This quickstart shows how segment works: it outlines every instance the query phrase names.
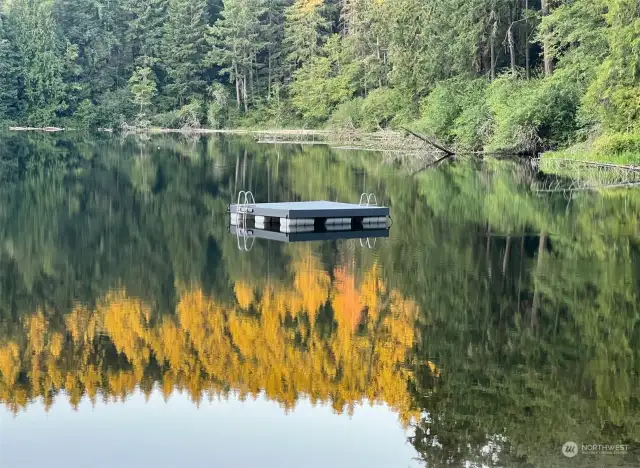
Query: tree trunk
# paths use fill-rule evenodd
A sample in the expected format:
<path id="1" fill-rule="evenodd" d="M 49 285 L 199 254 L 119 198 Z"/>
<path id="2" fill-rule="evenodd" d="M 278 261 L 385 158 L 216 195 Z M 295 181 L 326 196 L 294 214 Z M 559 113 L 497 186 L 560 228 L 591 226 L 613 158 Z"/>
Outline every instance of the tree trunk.
<path id="1" fill-rule="evenodd" d="M 384 70 L 383 63 L 382 65 L 382 60 L 380 46 L 380 41 L 378 36 L 376 36 L 376 51 L 378 62 L 380 67 Z M 379 87 L 383 87 L 382 76 L 379 68 L 377 74 L 378 76 L 378 83 Z"/>
<path id="2" fill-rule="evenodd" d="M 248 106 L 247 87 L 247 79 L 246 75 L 243 75 L 243 92 L 244 106 L 244 110 L 246 114 L 248 111 Z"/>
<path id="3" fill-rule="evenodd" d="M 240 92 L 240 86 L 237 65 L 234 65 L 235 83 L 236 93 L 237 109 L 239 112 L 241 103 Z"/>
<path id="4" fill-rule="evenodd" d="M 513 35 L 513 22 L 509 28 L 507 33 L 508 37 L 509 50 L 510 52 L 511 70 L 514 77 L 516 76 L 516 54 L 515 43 Z"/>
<path id="5" fill-rule="evenodd" d="M 493 23 L 490 38 L 490 71 L 491 81 L 495 80 L 496 76 L 496 61 L 497 63 L 496 54 L 495 39 L 497 32 L 497 19 L 496 21 L 495 11 L 492 10 L 490 16 L 493 21 Z"/>
<path id="6" fill-rule="evenodd" d="M 271 92 L 272 92 L 271 88 L 272 84 L 272 53 L 271 48 L 269 48 L 268 57 L 268 96 L 271 97 Z"/>
<path id="7" fill-rule="evenodd" d="M 530 32 L 529 29 L 528 14 L 529 4 L 529 0 L 525 0 L 525 13 L 526 17 L 525 22 L 525 61 L 526 79 L 529 80 L 530 78 L 530 51 L 529 36 Z"/>
<path id="8" fill-rule="evenodd" d="M 553 73 L 553 61 L 550 50 L 550 42 L 548 36 L 545 35 L 543 39 L 544 66 L 544 68 L 546 77 L 550 77 Z M 543 17 L 549 15 L 550 11 L 550 5 L 549 7 L 550 0 L 542 0 L 542 13 Z"/>

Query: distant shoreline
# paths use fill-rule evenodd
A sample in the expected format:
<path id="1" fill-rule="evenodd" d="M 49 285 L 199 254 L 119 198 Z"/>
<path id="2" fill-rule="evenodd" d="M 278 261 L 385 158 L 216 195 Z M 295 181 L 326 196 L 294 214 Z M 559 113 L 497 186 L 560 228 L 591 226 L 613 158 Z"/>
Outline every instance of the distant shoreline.
<path id="1" fill-rule="evenodd" d="M 221 129 L 199 128 L 173 128 L 151 127 L 147 128 L 139 127 L 131 127 L 120 130 L 125 133 L 143 133 L 164 134 L 168 133 L 191 134 L 269 134 L 292 135 L 303 135 L 307 136 L 316 135 L 320 135 L 327 136 L 333 132 L 326 130 L 298 129 L 263 129 L 259 130 L 251 129 Z M 11 126 L 7 130 L 18 132 L 42 132 L 53 133 L 69 131 L 79 131 L 82 129 L 72 128 L 65 128 L 52 126 L 42 127 L 18 126 Z M 98 128 L 93 131 L 111 133 L 117 130 L 113 128 Z"/>
<path id="2" fill-rule="evenodd" d="M 215 134 L 246 135 L 254 136 L 259 143 L 270 144 L 280 144 L 327 145 L 335 149 L 348 150 L 375 151 L 393 153 L 422 153 L 428 150 L 412 138 L 399 131 L 383 130 L 376 132 L 363 132 L 353 129 L 335 129 L 331 130 L 311 129 L 248 129 L 172 128 L 152 127 L 146 128 L 133 126 L 124 129 L 104 128 L 98 128 L 93 131 L 108 133 L 120 132 L 126 135 L 145 134 L 156 134 L 209 135 Z M 629 162 L 622 163 L 614 158 L 594 158 L 589 152 L 575 153 L 566 151 L 542 153 L 538 159 L 546 163 L 554 161 L 561 161 L 565 164 L 574 163 L 584 167 L 596 167 L 632 171 L 640 171 L 640 166 Z M 38 132 L 53 133 L 81 131 L 81 129 L 50 126 L 46 127 L 12 126 L 7 129 L 13 132 Z"/>

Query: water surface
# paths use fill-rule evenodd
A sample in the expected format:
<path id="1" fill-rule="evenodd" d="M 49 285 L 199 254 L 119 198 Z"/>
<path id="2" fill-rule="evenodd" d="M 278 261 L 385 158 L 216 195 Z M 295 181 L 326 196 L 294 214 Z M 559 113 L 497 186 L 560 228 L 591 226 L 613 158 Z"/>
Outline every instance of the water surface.
<path id="1" fill-rule="evenodd" d="M 1 466 L 232 466 L 236 467 L 577 466 L 639 466 L 640 416 L 640 191 L 572 192 L 545 191 L 552 177 L 518 161 L 457 161 L 424 171 L 377 154 L 334 150 L 320 146 L 267 146 L 245 139 L 155 137 L 149 140 L 13 134 L 0 141 L 0 460 Z M 354 240 L 291 244 L 257 240 L 249 252 L 239 252 L 236 238 L 228 233 L 227 206 L 240 190 L 251 190 L 258 201 L 334 200 L 357 203 L 362 192 L 372 192 L 392 210 L 391 237 L 368 243 Z M 626 453 L 562 455 L 561 448 L 567 440 L 582 444 L 625 444 Z"/>

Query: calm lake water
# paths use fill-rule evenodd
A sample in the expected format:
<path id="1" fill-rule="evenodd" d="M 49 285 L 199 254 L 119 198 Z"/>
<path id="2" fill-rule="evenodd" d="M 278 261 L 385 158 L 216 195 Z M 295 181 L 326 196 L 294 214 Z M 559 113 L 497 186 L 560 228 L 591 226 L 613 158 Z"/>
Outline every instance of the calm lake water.
<path id="1" fill-rule="evenodd" d="M 374 153 L 332 150 L 321 146 L 262 146 L 249 139 L 155 137 L 147 141 L 75 135 L 8 135 L 0 139 L 0 467 L 329 467 L 640 466 L 640 190 L 560 193 L 555 188 L 572 184 L 513 161 L 456 161 L 422 171 Z M 252 190 L 257 201 L 331 200 L 357 203 L 362 192 L 374 192 L 394 218 L 389 238 L 374 241 L 346 240 L 290 244 L 257 239 L 250 252 L 238 250 L 237 238 L 228 232 L 227 206 L 240 190 Z M 561 450 L 566 442 L 576 442 L 578 454 L 568 458 Z"/>

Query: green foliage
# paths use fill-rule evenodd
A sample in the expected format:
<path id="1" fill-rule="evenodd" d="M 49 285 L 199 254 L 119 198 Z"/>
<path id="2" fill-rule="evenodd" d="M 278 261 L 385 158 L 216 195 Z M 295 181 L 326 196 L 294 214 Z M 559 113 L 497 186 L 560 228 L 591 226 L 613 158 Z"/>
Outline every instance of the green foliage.
<path id="1" fill-rule="evenodd" d="M 15 50 L 14 39 L 10 27 L 1 11 L 0 12 L 0 121 L 10 121 L 16 119 L 19 115 L 21 104 L 18 93 L 19 87 L 19 56 Z"/>
<path id="2" fill-rule="evenodd" d="M 286 59 L 292 70 L 307 63 L 319 54 L 322 47 L 327 38 L 327 33 L 330 29 L 330 25 L 326 17 L 326 6 L 324 0 L 294 0 L 293 4 L 286 10 L 284 45 L 286 52 Z"/>
<path id="3" fill-rule="evenodd" d="M 177 114 L 178 120 L 183 128 L 199 128 L 200 124 L 203 119 L 203 105 L 202 101 L 194 99 L 190 102 L 179 109 Z"/>
<path id="4" fill-rule="evenodd" d="M 59 117 L 67 108 L 66 98 L 69 86 L 65 81 L 65 75 L 75 58 L 74 47 L 67 47 L 60 33 L 51 11 L 51 4 L 35 0 L 17 0 L 11 3 L 9 11 L 15 37 L 15 49 L 22 59 L 19 73 L 22 79 L 22 90 L 27 121 L 30 125 L 45 126 L 57 122 Z"/>
<path id="5" fill-rule="evenodd" d="M 216 83 L 209 88 L 208 93 L 211 99 L 208 105 L 207 112 L 207 122 L 211 128 L 220 128 L 225 122 L 227 118 L 227 108 L 229 100 L 229 96 L 225 87 L 218 83 Z"/>
<path id="6" fill-rule="evenodd" d="M 322 56 L 314 57 L 294 74 L 294 81 L 291 86 L 292 102 L 297 111 L 301 114 L 305 121 L 311 124 L 318 124 L 326 120 L 337 105 L 350 99 L 355 90 L 354 77 L 355 71 L 351 65 L 342 62 L 343 56 L 342 46 L 339 36 L 334 35 L 327 41 L 322 51 Z"/>
<path id="7" fill-rule="evenodd" d="M 146 68 L 137 68 L 132 76 L 129 80 L 129 86 L 132 97 L 132 101 L 139 109 L 139 114 L 144 114 L 151 107 L 153 98 L 156 96 L 157 92 L 156 82 L 152 68 L 144 67 Z"/>
<path id="8" fill-rule="evenodd" d="M 421 119 L 416 126 L 442 140 L 465 149 L 481 149 L 486 140 L 488 130 L 489 114 L 485 100 L 486 80 L 480 79 L 472 79 L 461 77 L 438 83 L 428 96 L 423 101 L 421 107 Z"/>
<path id="9" fill-rule="evenodd" d="M 559 73 L 552 78 L 544 80 L 534 80 L 527 82 L 516 80 L 509 76 L 500 78 L 493 82 L 487 90 L 487 100 L 493 120 L 493 132 L 487 145 L 490 149 L 524 151 L 537 151 L 546 147 L 553 147 L 568 143 L 577 127 L 576 115 L 580 99 L 580 95 L 576 84 Z"/>
<path id="10" fill-rule="evenodd" d="M 604 134 L 594 141 L 593 145 L 593 149 L 596 153 L 603 154 L 609 154 L 618 155 L 624 153 L 636 153 L 640 156 L 640 132 L 634 133 L 622 133 Z"/>
<path id="11" fill-rule="evenodd" d="M 162 54 L 162 63 L 168 78 L 165 88 L 168 94 L 176 105 L 181 106 L 193 98 L 201 98 L 204 94 L 205 85 L 203 63 L 206 45 L 207 11 L 207 0 L 168 0 L 167 21 L 164 26 L 164 30 Z"/>
<path id="12" fill-rule="evenodd" d="M 78 105 L 74 114 L 74 120 L 76 120 L 78 126 L 83 127 L 87 129 L 93 129 L 99 127 L 99 115 L 97 111 L 97 106 L 93 104 L 92 100 L 85 99 Z"/>
<path id="13" fill-rule="evenodd" d="M 588 109 L 596 113 L 601 121 L 606 127 L 615 131 L 627 131 L 638 127 L 638 121 L 640 117 L 640 88 L 638 63 L 640 63 L 640 16 L 637 0 L 616 0 L 610 2 L 609 11 L 606 17 L 608 28 L 607 38 L 610 52 L 606 57 L 597 72 L 597 76 L 589 89 L 585 99 Z"/>
<path id="14" fill-rule="evenodd" d="M 329 126 L 341 128 L 358 128 L 362 126 L 363 116 L 362 110 L 363 102 L 363 98 L 358 97 L 340 104 L 336 108 L 329 120 Z"/>
<path id="15" fill-rule="evenodd" d="M 342 127 L 346 127 L 350 126 L 362 129 L 368 131 L 375 131 L 390 127 L 393 123 L 399 119 L 407 105 L 407 99 L 403 99 L 403 95 L 400 91 L 388 88 L 379 88 L 374 90 L 365 98 L 356 98 L 338 105 L 336 109 L 331 116 L 329 122 L 331 126 Z"/>
<path id="16" fill-rule="evenodd" d="M 246 113 L 249 109 L 249 104 L 252 98 L 250 94 L 252 90 L 249 81 L 254 69 L 254 59 L 266 48 L 268 29 L 261 19 L 267 11 L 264 0 L 224 0 L 221 16 L 210 29 L 208 38 L 211 49 L 206 57 L 208 63 L 222 67 L 219 73 L 228 76 L 230 82 L 234 84 L 236 93 L 236 104 L 238 111 L 242 104 Z"/>
<path id="17" fill-rule="evenodd" d="M 193 100 L 179 109 L 156 115 L 153 119 L 154 122 L 161 127 L 187 129 L 196 129 L 201 127 L 201 122 L 205 119 L 203 102 L 197 99 L 193 99 Z"/>
<path id="18" fill-rule="evenodd" d="M 126 0 L 123 7 L 130 16 L 127 26 L 127 41 L 131 46 L 131 50 L 132 54 L 135 58 L 134 62 L 139 66 L 147 66 L 154 65 L 159 61 L 163 51 L 163 46 L 164 24 L 167 19 L 167 8 L 168 4 L 167 0 Z"/>
<path id="19" fill-rule="evenodd" d="M 361 110 L 362 114 L 361 124 L 364 129 L 371 131 L 383 129 L 389 126 L 396 117 L 402 114 L 402 111 L 408 107 L 408 99 L 405 99 L 403 93 L 398 90 L 387 88 L 379 88 L 370 92 L 363 101 Z"/>
<path id="20" fill-rule="evenodd" d="M 120 88 L 107 93 L 100 98 L 95 109 L 98 118 L 96 124 L 105 127 L 121 127 L 126 121 L 128 117 L 135 115 L 137 110 L 131 98 L 130 90 L 128 88 Z"/>
<path id="21" fill-rule="evenodd" d="M 57 0 L 53 3 L 52 12 L 53 18 L 66 42 L 74 47 L 75 51 L 69 65 L 68 76 L 72 92 L 68 93 L 67 102 L 70 107 L 69 111 L 73 112 L 78 104 L 86 99 L 96 101 L 106 92 L 113 89 L 117 83 L 126 25 L 121 21 L 123 14 L 118 1 L 109 8 L 104 8 L 100 0 Z"/>

